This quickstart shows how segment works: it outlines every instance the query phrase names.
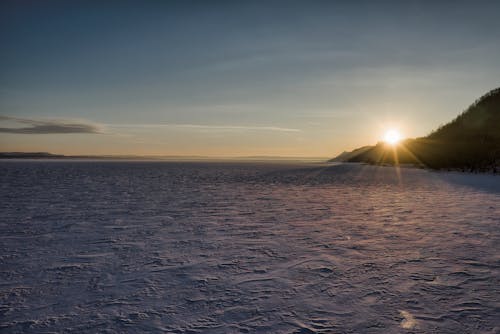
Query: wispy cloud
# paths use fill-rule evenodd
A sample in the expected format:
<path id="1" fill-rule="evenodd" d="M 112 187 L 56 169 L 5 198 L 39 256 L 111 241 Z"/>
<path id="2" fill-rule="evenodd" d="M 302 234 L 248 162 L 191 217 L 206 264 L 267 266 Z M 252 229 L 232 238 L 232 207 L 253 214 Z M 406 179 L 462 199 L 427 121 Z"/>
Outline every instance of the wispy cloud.
<path id="1" fill-rule="evenodd" d="M 301 132 L 301 129 L 290 128 L 274 126 L 253 126 L 231 125 L 213 125 L 191 124 L 161 123 L 159 124 L 106 124 L 107 127 L 112 128 L 179 128 L 186 128 L 191 129 L 210 130 L 233 131 L 267 131 L 290 132 Z"/>
<path id="2" fill-rule="evenodd" d="M 101 125 L 82 120 L 47 120 L 15 117 L 0 115 L 0 123 L 3 122 L 13 123 L 19 126 L 9 127 L 0 127 L 0 133 L 23 134 L 62 134 L 79 133 L 98 134 L 102 133 L 102 127 Z"/>
<path id="3" fill-rule="evenodd" d="M 53 119 L 44 119 L 24 118 L 0 115 L 0 123 L 9 123 L 0 128 L 0 133 L 23 134 L 63 134 L 76 133 L 99 134 L 107 133 L 106 129 L 142 129 L 175 128 L 198 130 L 217 131 L 263 131 L 286 132 L 302 132 L 299 129 L 275 126 L 257 126 L 235 125 L 215 125 L 193 124 L 161 123 L 115 124 L 99 124 L 83 120 Z"/>

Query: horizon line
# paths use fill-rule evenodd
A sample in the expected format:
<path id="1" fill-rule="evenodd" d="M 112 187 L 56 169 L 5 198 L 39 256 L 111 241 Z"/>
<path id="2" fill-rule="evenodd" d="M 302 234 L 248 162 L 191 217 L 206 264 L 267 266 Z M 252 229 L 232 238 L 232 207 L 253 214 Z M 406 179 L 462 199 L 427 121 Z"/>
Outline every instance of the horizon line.
<path id="1" fill-rule="evenodd" d="M 137 154 L 64 154 L 47 152 L 21 151 L 0 151 L 0 157 L 5 157 L 9 155 L 18 155 L 22 157 L 24 155 L 37 155 L 41 157 L 54 158 L 124 158 L 139 159 L 143 158 L 158 159 L 219 159 L 223 160 L 230 159 L 279 159 L 286 160 L 301 159 L 314 160 L 329 159 L 332 157 L 322 156 L 298 156 L 276 155 L 183 155 L 143 154 L 145 155 Z"/>

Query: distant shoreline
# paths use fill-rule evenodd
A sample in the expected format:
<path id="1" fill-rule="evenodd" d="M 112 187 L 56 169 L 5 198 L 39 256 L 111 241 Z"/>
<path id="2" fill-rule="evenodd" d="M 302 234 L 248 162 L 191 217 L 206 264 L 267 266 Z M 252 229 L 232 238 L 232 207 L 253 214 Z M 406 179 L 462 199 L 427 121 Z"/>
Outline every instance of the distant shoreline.
<path id="1" fill-rule="evenodd" d="M 212 161 L 217 162 L 295 162 L 305 162 L 324 163 L 329 159 L 325 157 L 274 157 L 270 156 L 226 157 L 189 156 L 141 156 L 99 155 L 62 155 L 43 152 L 0 152 L 0 160 L 88 160 L 111 161 L 152 161 L 191 162 L 208 162 Z"/>

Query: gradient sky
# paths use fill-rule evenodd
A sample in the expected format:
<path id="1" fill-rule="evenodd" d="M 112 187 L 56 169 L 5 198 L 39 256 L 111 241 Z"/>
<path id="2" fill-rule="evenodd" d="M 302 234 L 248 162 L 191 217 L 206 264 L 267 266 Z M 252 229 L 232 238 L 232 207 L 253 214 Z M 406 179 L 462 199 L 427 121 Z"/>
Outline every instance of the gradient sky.
<path id="1" fill-rule="evenodd" d="M 342 151 L 377 142 L 388 127 L 397 127 L 408 137 L 422 136 L 456 116 L 481 95 L 500 85 L 500 2 L 496 1 L 266 1 L 18 1 L 0 2 L 0 151 L 43 151 L 66 154 L 130 154 L 230 156 L 270 155 L 289 156 L 334 156 Z"/>

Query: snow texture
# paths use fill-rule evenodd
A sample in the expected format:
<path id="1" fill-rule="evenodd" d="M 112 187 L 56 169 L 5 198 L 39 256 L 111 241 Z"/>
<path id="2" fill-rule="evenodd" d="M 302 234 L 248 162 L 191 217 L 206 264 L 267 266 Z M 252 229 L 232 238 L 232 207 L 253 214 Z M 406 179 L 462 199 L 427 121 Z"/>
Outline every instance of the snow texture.
<path id="1" fill-rule="evenodd" d="M 426 333 L 500 333 L 500 176 L 432 172 L 424 170 L 344 164 L 331 166 L 323 165 L 252 163 L 196 163 L 57 161 L 6 161 L 0 163 L 0 333 Z"/>

